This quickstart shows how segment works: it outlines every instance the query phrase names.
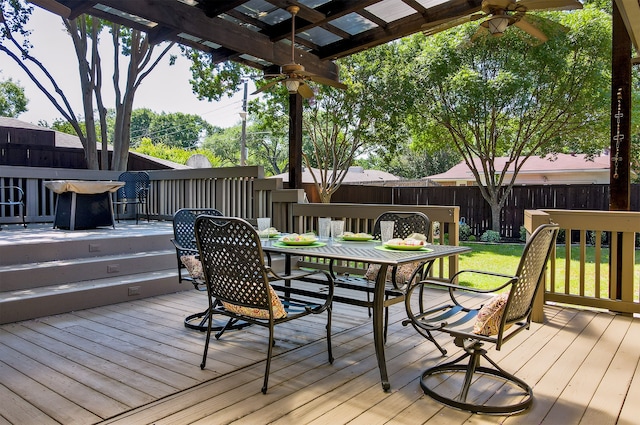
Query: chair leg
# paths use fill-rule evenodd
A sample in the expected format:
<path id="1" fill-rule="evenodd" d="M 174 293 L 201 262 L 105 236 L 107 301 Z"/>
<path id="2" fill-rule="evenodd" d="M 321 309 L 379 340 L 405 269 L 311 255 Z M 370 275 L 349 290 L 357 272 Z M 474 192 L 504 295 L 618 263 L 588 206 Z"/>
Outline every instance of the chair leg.
<path id="1" fill-rule="evenodd" d="M 265 373 L 262 390 L 261 390 L 263 394 L 266 394 L 268 385 L 268 381 L 272 354 L 274 343 L 274 328 L 272 324 L 269 328 L 269 341 L 267 358 L 266 363 Z"/>
<path id="2" fill-rule="evenodd" d="M 204 348 L 203 356 L 202 361 L 200 366 L 202 370 L 203 369 L 205 368 L 208 350 L 210 340 L 212 323 L 212 315 L 209 315 L 208 322 L 207 331 Z M 209 301 L 209 306 L 211 310 L 213 306 L 210 298 Z"/>
<path id="3" fill-rule="evenodd" d="M 326 327 L 327 335 L 327 343 L 328 355 L 329 363 L 332 364 L 334 360 L 334 358 L 332 352 L 331 332 L 332 314 L 332 309 L 330 305 L 326 310 L 328 315 L 327 323 Z"/>

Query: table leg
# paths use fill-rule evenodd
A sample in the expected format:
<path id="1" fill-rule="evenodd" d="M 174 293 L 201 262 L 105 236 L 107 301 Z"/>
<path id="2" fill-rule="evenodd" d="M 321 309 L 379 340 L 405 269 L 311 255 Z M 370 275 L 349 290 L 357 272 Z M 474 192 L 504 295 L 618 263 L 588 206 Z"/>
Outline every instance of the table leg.
<path id="1" fill-rule="evenodd" d="M 71 200 L 70 213 L 70 217 L 69 230 L 73 231 L 74 229 L 75 231 L 75 220 L 77 211 L 76 210 L 77 200 L 77 196 L 76 192 L 71 192 Z"/>
<path id="2" fill-rule="evenodd" d="M 382 263 L 376 279 L 374 291 L 373 308 L 373 324 L 374 342 L 376 355 L 381 378 L 382 387 L 384 391 L 389 391 L 390 385 L 388 378 L 384 348 L 384 304 L 385 298 L 384 293 L 386 281 L 387 265 Z"/>

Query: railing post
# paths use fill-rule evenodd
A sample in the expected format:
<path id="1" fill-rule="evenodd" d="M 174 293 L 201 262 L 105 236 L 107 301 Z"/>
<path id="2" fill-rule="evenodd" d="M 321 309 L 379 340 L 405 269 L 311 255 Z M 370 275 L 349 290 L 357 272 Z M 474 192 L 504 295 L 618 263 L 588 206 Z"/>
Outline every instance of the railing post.
<path id="1" fill-rule="evenodd" d="M 550 215 L 540 210 L 525 210 L 524 225 L 527 232 L 527 237 L 538 227 L 541 225 L 550 223 Z M 545 272 L 542 279 L 541 286 L 538 291 L 534 300 L 532 313 L 531 317 L 533 322 L 540 323 L 544 323 L 544 298 L 546 287 L 546 272 Z"/>

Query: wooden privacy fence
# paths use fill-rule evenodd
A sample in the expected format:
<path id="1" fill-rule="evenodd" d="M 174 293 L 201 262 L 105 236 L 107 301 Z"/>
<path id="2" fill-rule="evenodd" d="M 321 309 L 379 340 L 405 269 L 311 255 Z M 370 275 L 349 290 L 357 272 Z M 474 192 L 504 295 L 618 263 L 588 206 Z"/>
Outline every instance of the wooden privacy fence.
<path id="1" fill-rule="evenodd" d="M 455 205 L 460 207 L 460 215 L 471 228 L 472 234 L 478 237 L 491 228 L 491 209 L 482 196 L 478 187 L 473 186 L 467 187 L 442 186 L 436 187 L 400 187 L 372 186 L 350 185 L 342 185 L 332 197 L 332 202 L 339 203 L 347 202 L 368 204 L 373 203 L 388 203 L 404 205 Z M 524 211 L 528 209 L 548 209 L 593 210 L 605 211 L 609 210 L 609 185 L 539 185 L 515 186 L 509 195 L 501 214 L 501 237 L 516 239 L 520 237 L 520 229 L 524 224 Z M 631 211 L 640 211 L 640 184 L 633 184 L 631 188 Z"/>

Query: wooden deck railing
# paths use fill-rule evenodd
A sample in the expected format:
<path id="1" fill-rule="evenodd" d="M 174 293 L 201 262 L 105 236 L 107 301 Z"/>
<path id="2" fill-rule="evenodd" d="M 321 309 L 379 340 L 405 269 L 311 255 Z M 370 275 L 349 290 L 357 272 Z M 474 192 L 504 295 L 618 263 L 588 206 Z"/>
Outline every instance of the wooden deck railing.
<path id="1" fill-rule="evenodd" d="M 458 206 L 438 206 L 370 204 L 307 204 L 303 190 L 283 189 L 281 179 L 264 179 L 262 167 L 232 167 L 217 169 L 170 170 L 149 171 L 152 184 L 150 199 L 150 213 L 154 218 L 168 219 L 179 208 L 215 207 L 227 215 L 252 219 L 262 216 L 271 216 L 273 225 L 285 232 L 303 232 L 317 229 L 317 217 L 332 217 L 346 220 L 346 229 L 356 232 L 371 231 L 375 217 L 387 210 L 409 211 L 414 210 L 425 212 L 438 225 L 442 235 L 449 234 L 448 244 L 457 246 L 460 214 Z M 550 277 L 546 283 L 546 289 L 538 301 L 537 310 L 541 314 L 543 302 L 566 303 L 626 313 L 640 313 L 639 288 L 640 275 L 634 241 L 640 230 L 640 212 L 549 210 L 526 210 L 525 215 L 525 227 L 530 232 L 540 224 L 551 222 L 558 223 L 564 231 L 564 241 L 558 246 L 550 263 Z M 26 214 L 28 222 L 53 222 L 55 210 L 55 194 L 43 186 L 44 181 L 64 179 L 95 180 L 117 180 L 119 172 L 44 168 L 0 166 L 0 188 L 15 185 L 22 187 L 26 195 Z M 434 276 L 445 278 L 457 270 L 458 264 L 455 257 L 434 266 Z M 0 208 L 0 224 L 20 223 L 19 209 Z M 563 261 L 557 258 L 558 252 L 568 252 Z M 442 237 L 434 243 L 446 243 Z"/>
<path id="2" fill-rule="evenodd" d="M 539 225 L 545 223 L 556 223 L 560 226 L 561 232 L 558 243 L 550 261 L 548 275 L 543 296 L 537 299 L 535 320 L 541 320 L 542 302 L 553 302 L 605 309 L 616 312 L 629 313 L 640 313 L 640 268 L 639 253 L 635 248 L 636 235 L 640 233 L 640 213 L 623 211 L 595 211 L 555 210 L 525 210 L 525 227 L 529 233 Z"/>
<path id="3" fill-rule="evenodd" d="M 151 180 L 150 207 L 150 215 L 155 218 L 166 219 L 171 217 L 175 211 L 181 208 L 191 208 L 214 207 L 227 215 L 252 219 L 259 216 L 280 215 L 280 219 L 275 224 L 286 223 L 281 211 L 288 211 L 286 204 L 303 200 L 305 194 L 300 190 L 283 189 L 281 179 L 264 179 L 263 167 L 232 167 L 221 168 L 182 170 L 156 170 L 148 171 Z M 25 190 L 27 223 L 54 222 L 56 194 L 45 188 L 43 183 L 52 180 L 117 180 L 121 172 L 49 168 L 0 166 L 0 188 L 13 185 L 19 186 Z M 0 224 L 18 223 L 20 220 L 18 208 L 0 208 Z"/>

